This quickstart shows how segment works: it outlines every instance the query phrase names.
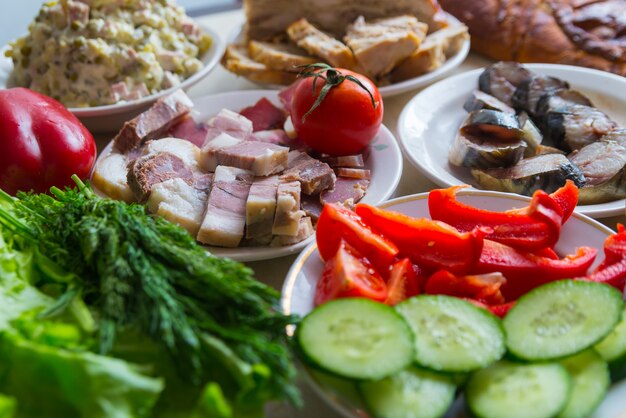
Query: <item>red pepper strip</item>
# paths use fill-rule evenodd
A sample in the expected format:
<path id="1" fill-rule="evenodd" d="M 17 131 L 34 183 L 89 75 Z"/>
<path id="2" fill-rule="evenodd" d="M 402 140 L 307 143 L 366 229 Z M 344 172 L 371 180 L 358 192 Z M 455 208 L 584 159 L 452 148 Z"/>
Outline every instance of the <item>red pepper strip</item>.
<path id="1" fill-rule="evenodd" d="M 579 279 L 603 283 L 613 286 L 622 291 L 623 291 L 626 284 L 626 232 L 622 224 L 618 224 L 617 227 L 618 232 L 608 237 L 605 241 L 604 245 L 605 259 L 593 272 Z"/>
<path id="2" fill-rule="evenodd" d="M 395 259 L 399 249 L 387 239 L 371 230 L 355 212 L 337 204 L 326 204 L 318 220 L 316 228 L 316 240 L 321 258 L 326 261 L 331 259 L 336 253 L 343 239 L 372 263 L 382 273 L 386 272 Z"/>
<path id="3" fill-rule="evenodd" d="M 618 223 L 617 226 L 617 233 L 609 236 L 605 241 L 604 245 L 604 249 L 605 257 L 604 263 L 613 263 L 622 259 L 626 258 L 626 232 L 623 225 Z"/>
<path id="4" fill-rule="evenodd" d="M 501 318 L 504 318 L 508 312 L 516 303 L 516 301 L 512 301 L 510 302 L 498 305 L 492 305 L 487 307 L 491 313 Z"/>
<path id="5" fill-rule="evenodd" d="M 433 219 L 445 222 L 462 231 L 470 231 L 477 226 L 487 226 L 494 230 L 487 238 L 526 251 L 536 251 L 548 247 L 553 247 L 558 240 L 560 231 L 562 210 L 544 191 L 536 191 L 529 206 L 520 210 L 504 212 L 498 212 L 481 209 L 459 202 L 456 198 L 456 192 L 464 186 L 457 186 L 444 189 L 436 189 L 429 193 L 428 201 L 430 214 Z"/>
<path id="6" fill-rule="evenodd" d="M 493 314 L 501 318 L 504 318 L 508 312 L 516 303 L 516 301 L 513 301 L 497 305 L 488 305 L 482 302 L 472 299 L 466 298 L 462 298 L 465 300 L 473 304 L 478 307 L 485 309 L 489 311 Z"/>
<path id="7" fill-rule="evenodd" d="M 556 260 L 521 251 L 500 243 L 485 239 L 481 256 L 473 272 L 480 274 L 495 272 L 500 272 L 506 277 L 507 281 L 502 287 L 502 293 L 507 301 L 514 300 L 536 287 L 555 280 L 584 276 L 594 261 L 597 254 L 596 248 L 584 247 L 578 248 L 575 255 L 569 255 L 562 259 Z"/>
<path id="8" fill-rule="evenodd" d="M 555 260 L 560 258 L 553 248 L 545 248 L 540 250 L 532 252 L 535 254 L 535 255 L 552 259 L 556 259 Z"/>
<path id="9" fill-rule="evenodd" d="M 626 258 L 613 264 L 601 265 L 590 274 L 578 279 L 602 283 L 610 285 L 623 292 L 626 284 Z"/>
<path id="10" fill-rule="evenodd" d="M 387 283 L 388 293 L 387 298 L 384 303 L 393 306 L 410 297 L 420 294 L 420 286 L 417 275 L 410 260 L 407 257 L 393 264 L 391 268 L 388 282 Z"/>
<path id="11" fill-rule="evenodd" d="M 413 270 L 416 275 L 418 284 L 418 288 L 420 293 L 424 293 L 425 289 L 425 285 L 431 273 L 424 268 L 416 264 L 412 264 Z"/>
<path id="12" fill-rule="evenodd" d="M 444 223 L 424 218 L 415 218 L 399 213 L 381 209 L 365 204 L 358 204 L 355 211 L 367 225 L 391 241 L 398 247 L 400 256 L 409 258 L 414 263 L 432 270 L 446 269 L 456 274 L 465 274 L 472 270 L 481 253 L 483 237 L 491 231 L 487 228 L 477 228 L 470 232 L 460 232 L 451 226 Z"/>
<path id="13" fill-rule="evenodd" d="M 555 200 L 561 208 L 562 212 L 562 225 L 566 222 L 572 214 L 578 202 L 579 192 L 577 187 L 574 182 L 570 180 L 566 180 L 565 185 L 549 195 Z"/>
<path id="14" fill-rule="evenodd" d="M 426 283 L 425 293 L 430 294 L 437 294 L 468 298 L 482 302 L 488 305 L 496 305 L 504 303 L 504 298 L 500 290 L 501 286 L 507 281 L 501 273 L 493 273 L 481 275 L 475 275 L 457 276 L 445 270 L 440 270 L 431 276 Z"/>

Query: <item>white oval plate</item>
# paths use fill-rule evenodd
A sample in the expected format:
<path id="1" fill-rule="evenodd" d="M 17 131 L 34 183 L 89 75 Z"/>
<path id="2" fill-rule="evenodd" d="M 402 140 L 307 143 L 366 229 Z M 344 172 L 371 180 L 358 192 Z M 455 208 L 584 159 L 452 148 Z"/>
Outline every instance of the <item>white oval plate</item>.
<path id="1" fill-rule="evenodd" d="M 301 253 L 292 266 L 283 285 L 281 305 L 285 313 L 306 316 L 314 307 L 315 287 L 321 275 L 324 265 L 320 258 L 316 244 L 312 243 Z M 604 257 L 602 250 L 606 237 L 614 232 L 591 218 L 575 212 L 562 229 L 560 238 L 555 248 L 559 254 L 573 254 L 578 246 L 590 246 L 600 249 L 594 266 L 598 265 Z M 346 398 L 354 392 L 354 388 L 344 382 L 340 391 L 324 384 L 316 375 L 303 368 L 308 381 L 320 396 L 324 399 L 338 412 L 347 418 L 370 418 L 356 400 Z M 470 205 L 490 210 L 500 211 L 527 206 L 530 199 L 524 196 L 490 191 L 469 190 L 460 190 L 458 196 L 460 201 Z M 424 193 L 393 199 L 379 206 L 415 217 L 429 217 L 427 200 L 428 194 Z M 604 401 L 592 418 L 615 418 L 623 411 L 626 394 L 626 379 L 613 387 Z M 465 417 L 461 401 L 458 400 L 445 417 L 456 418 Z M 287 331 L 291 334 L 295 331 L 291 328 Z"/>
<path id="2" fill-rule="evenodd" d="M 433 182 L 443 187 L 454 185 L 465 184 L 480 188 L 467 169 L 451 166 L 448 162 L 448 151 L 463 120 L 467 114 L 463 107 L 464 102 L 473 90 L 477 89 L 478 77 L 483 70 L 479 69 L 460 74 L 441 81 L 425 89 L 409 101 L 401 113 L 398 123 L 398 132 L 400 143 L 409 161 Z M 580 91 L 589 97 L 594 104 L 622 126 L 626 126 L 626 99 L 623 94 L 626 89 L 626 78 L 605 72 L 579 67 L 549 64 L 524 64 L 527 68 L 539 74 L 557 77 L 569 82 L 572 88 Z M 624 214 L 625 199 L 611 202 L 591 205 L 578 205 L 577 210 L 591 217 L 598 218 Z"/>
<path id="3" fill-rule="evenodd" d="M 159 98 L 171 93 L 178 89 L 187 90 L 204 78 L 215 68 L 224 53 L 225 43 L 221 37 L 210 28 L 202 24 L 198 23 L 202 30 L 212 38 L 211 48 L 200 58 L 204 65 L 200 70 L 183 81 L 178 85 L 137 100 L 108 105 L 80 108 L 69 108 L 92 133 L 113 132 L 119 129 L 124 122 L 134 117 L 146 109 Z M 0 88 L 9 88 L 11 73 L 13 69 L 12 60 L 3 54 L 8 47 L 4 46 L 0 52 Z"/>
<path id="4" fill-rule="evenodd" d="M 379 133 L 370 146 L 370 151 L 364 165 L 371 171 L 371 181 L 366 193 L 361 201 L 370 204 L 378 204 L 388 199 L 394 191 L 398 184 L 402 173 L 402 155 L 399 147 L 392 133 L 383 124 Z M 244 91 L 221 93 L 192 99 L 194 106 L 194 118 L 198 121 L 205 121 L 219 112 L 223 107 L 235 111 L 239 111 L 244 108 L 252 105 L 265 96 L 275 104 L 280 106 L 277 90 L 249 90 Z M 231 258 L 238 261 L 254 261 L 281 257 L 296 253 L 300 251 L 314 240 L 314 235 L 299 243 L 293 245 L 280 247 L 248 247 L 226 248 L 207 246 L 210 252 L 216 255 Z M 111 152 L 113 142 L 110 142 L 98 157 L 98 161 Z"/>
<path id="5" fill-rule="evenodd" d="M 453 56 L 446 60 L 442 66 L 430 72 L 411 79 L 385 86 L 378 87 L 380 93 L 383 98 L 391 97 L 405 92 L 423 87 L 433 83 L 443 78 L 451 72 L 463 62 L 469 53 L 470 47 L 470 41 L 468 38 L 464 43 L 459 51 Z M 242 23 L 232 31 L 229 37 L 230 42 L 241 42 L 243 39 L 243 33 L 244 23 Z M 257 83 L 267 88 L 283 89 L 286 86 Z M 461 24 L 453 15 L 445 14 L 452 24 Z"/>

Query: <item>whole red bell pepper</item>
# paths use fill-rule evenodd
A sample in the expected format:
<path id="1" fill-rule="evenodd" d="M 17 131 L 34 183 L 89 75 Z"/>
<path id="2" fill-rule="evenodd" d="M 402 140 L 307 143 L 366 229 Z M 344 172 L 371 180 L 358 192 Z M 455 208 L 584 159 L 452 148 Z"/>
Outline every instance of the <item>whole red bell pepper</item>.
<path id="1" fill-rule="evenodd" d="M 556 280 L 584 276 L 594 261 L 597 254 L 597 249 L 588 247 L 579 247 L 575 255 L 569 255 L 561 259 L 553 259 L 521 251 L 501 243 L 485 239 L 480 257 L 474 272 L 480 274 L 498 272 L 502 273 L 506 278 L 506 282 L 502 287 L 502 293 L 507 301 L 515 300 L 532 289 L 546 283 Z"/>
<path id="2" fill-rule="evenodd" d="M 452 226 L 425 218 L 414 218 L 400 213 L 377 208 L 366 204 L 358 204 L 355 211 L 368 226 L 395 244 L 399 250 L 399 256 L 408 258 L 414 263 L 427 269 L 434 270 L 445 269 L 456 274 L 466 274 L 473 268 L 481 253 L 483 237 L 491 231 L 487 228 L 477 228 L 468 232 L 460 232 Z"/>
<path id="3" fill-rule="evenodd" d="M 489 227 L 494 231 L 486 238 L 526 251 L 538 251 L 548 248 L 552 248 L 558 241 L 564 213 L 559 203 L 541 189 L 535 192 L 528 206 L 522 209 L 500 212 L 492 211 L 478 208 L 459 202 L 455 195 L 462 186 L 456 186 L 445 189 L 436 189 L 429 193 L 428 201 L 430 214 L 433 219 L 445 222 L 462 231 L 470 231 L 479 225 Z M 578 191 L 574 186 L 575 194 Z M 569 193 L 573 190 L 568 187 Z"/>
<path id="4" fill-rule="evenodd" d="M 440 270 L 431 276 L 427 281 L 425 287 L 425 293 L 430 294 L 436 294 L 454 296 L 461 298 L 467 298 L 479 301 L 487 305 L 498 305 L 504 303 L 505 301 L 500 289 L 505 284 L 506 280 L 504 276 L 500 273 L 493 273 L 478 275 L 473 275 L 457 276 L 445 270 Z"/>
<path id="5" fill-rule="evenodd" d="M 82 178 L 88 177 L 96 159 L 96 147 L 93 137 L 81 122 L 59 102 L 49 97 L 25 88 L 0 89 L 0 188 L 13 195 L 19 190 L 25 191 L 46 192 L 53 186 L 62 187 L 75 184 L 70 177 L 75 174 Z"/>
<path id="6" fill-rule="evenodd" d="M 603 283 L 613 286 L 623 292 L 626 284 L 626 232 L 622 224 L 617 224 L 617 233 L 609 236 L 605 241 L 604 246 L 605 259 L 594 271 L 580 279 Z"/>

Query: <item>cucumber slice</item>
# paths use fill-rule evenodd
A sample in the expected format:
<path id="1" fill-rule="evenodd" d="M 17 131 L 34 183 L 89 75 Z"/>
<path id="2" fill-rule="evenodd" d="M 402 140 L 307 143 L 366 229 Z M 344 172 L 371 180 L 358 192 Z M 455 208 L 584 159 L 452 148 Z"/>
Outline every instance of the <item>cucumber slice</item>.
<path id="1" fill-rule="evenodd" d="M 498 318 L 486 311 L 458 298 L 439 295 L 423 295 L 406 300 L 395 307 L 408 322 L 415 335 L 415 361 L 420 365 L 437 371 L 454 372 L 466 372 L 485 367 L 500 359 L 506 351 L 502 326 Z"/>
<path id="2" fill-rule="evenodd" d="M 364 401 L 374 416 L 378 418 L 437 418 L 443 416 L 454 400 L 456 386 L 449 377 L 422 369 L 410 367 L 390 377 L 378 381 L 360 382 L 359 387 Z"/>
<path id="3" fill-rule="evenodd" d="M 609 363 L 611 374 L 613 380 L 618 380 L 626 376 L 626 305 L 623 311 L 622 319 L 611 332 L 611 333 L 598 343 L 594 347 L 601 357 Z"/>
<path id="4" fill-rule="evenodd" d="M 621 317 L 623 306 L 621 295 L 616 289 L 606 285 L 587 281 L 561 280 L 541 286 L 524 295 L 508 313 L 503 321 L 507 337 L 507 346 L 513 355 L 526 360 L 548 360 L 573 355 L 594 345 L 612 330 Z"/>
<path id="5" fill-rule="evenodd" d="M 329 302 L 314 310 L 304 318 L 298 328 L 297 337 L 300 348 L 306 359 L 323 369 L 340 376 L 357 379 L 379 379 L 395 374 L 410 364 L 414 356 L 414 337 L 408 325 L 394 309 L 386 305 L 366 299 L 346 298 Z"/>
<path id="6" fill-rule="evenodd" d="M 522 364 L 506 361 L 501 361 L 487 368 L 479 371 L 472 375 L 466 389 L 466 397 L 469 408 L 478 418 L 551 418 L 558 414 L 565 406 L 570 395 L 571 387 L 571 379 L 564 367 L 557 363 Z"/>
<path id="7" fill-rule="evenodd" d="M 573 385 L 571 395 L 567 404 L 563 411 L 558 416 L 558 418 L 584 418 L 590 416 L 604 398 L 608 390 L 610 383 L 610 377 L 607 363 L 592 348 L 574 356 L 559 361 L 566 369 L 572 378 Z"/>
<path id="8" fill-rule="evenodd" d="M 345 401 L 347 405 L 364 410 L 366 409 L 356 383 L 357 381 L 338 376 L 321 370 L 317 368 L 311 367 L 307 370 L 312 380 L 325 391 L 330 393 L 331 397 L 341 401 L 341 402 Z"/>

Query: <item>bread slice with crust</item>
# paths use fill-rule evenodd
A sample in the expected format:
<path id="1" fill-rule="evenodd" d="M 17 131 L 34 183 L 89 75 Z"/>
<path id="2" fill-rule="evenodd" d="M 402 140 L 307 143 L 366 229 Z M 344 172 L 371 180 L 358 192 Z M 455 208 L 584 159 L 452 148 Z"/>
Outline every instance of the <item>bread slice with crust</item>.
<path id="1" fill-rule="evenodd" d="M 463 24 L 459 24 L 455 25 L 451 25 L 446 28 L 440 30 L 433 33 L 428 36 L 433 42 L 442 42 L 445 56 L 448 58 L 459 52 L 465 42 L 469 39 L 469 35 L 467 26 Z"/>
<path id="2" fill-rule="evenodd" d="M 464 25 L 456 25 L 442 29 L 431 34 L 426 37 L 420 46 L 411 56 L 400 63 L 390 74 L 389 78 L 391 82 L 400 82 L 433 71 L 443 65 L 447 58 L 458 52 L 468 37 L 467 27 Z"/>
<path id="3" fill-rule="evenodd" d="M 390 72 L 397 64 L 410 56 L 419 46 L 426 35 L 428 28 L 426 24 L 420 22 L 413 16 L 400 16 L 368 22 L 361 16 L 348 27 L 344 41 L 352 50 L 360 68 L 372 79 L 376 79 Z"/>
<path id="4" fill-rule="evenodd" d="M 290 84 L 296 80 L 298 74 L 285 71 L 270 69 L 264 64 L 252 60 L 248 54 L 248 49 L 245 45 L 231 44 L 227 47 L 221 62 L 226 69 L 238 75 L 243 76 L 254 82 L 282 85 Z"/>
<path id="5" fill-rule="evenodd" d="M 249 56 L 255 61 L 265 65 L 272 70 L 291 71 L 298 71 L 298 67 L 316 63 L 320 61 L 319 59 L 308 55 L 306 51 L 292 44 L 288 43 L 262 42 L 260 41 L 251 41 L 248 45 Z"/>
<path id="6" fill-rule="evenodd" d="M 311 54 L 319 57 L 332 66 L 353 69 L 356 67 L 356 63 L 355 58 L 351 50 L 345 44 L 321 31 L 311 24 L 304 18 L 294 22 L 287 27 L 287 32 L 291 40 L 299 46 Z"/>
<path id="7" fill-rule="evenodd" d="M 346 27 L 361 15 L 368 21 L 376 19 L 402 15 L 412 15 L 417 17 L 419 21 L 424 22 L 429 25 L 430 33 L 447 26 L 447 18 L 436 0 L 262 0 L 243 0 L 243 6 L 246 17 L 246 26 L 244 34 L 246 40 L 267 40 L 283 33 L 288 26 L 299 18 L 306 17 L 309 22 L 319 29 L 339 38 L 344 36 Z M 473 0 L 451 0 L 448 2 L 471 3 Z M 473 3 L 482 4 L 485 0 L 475 1 Z M 492 1 L 504 3 L 498 0 Z"/>

